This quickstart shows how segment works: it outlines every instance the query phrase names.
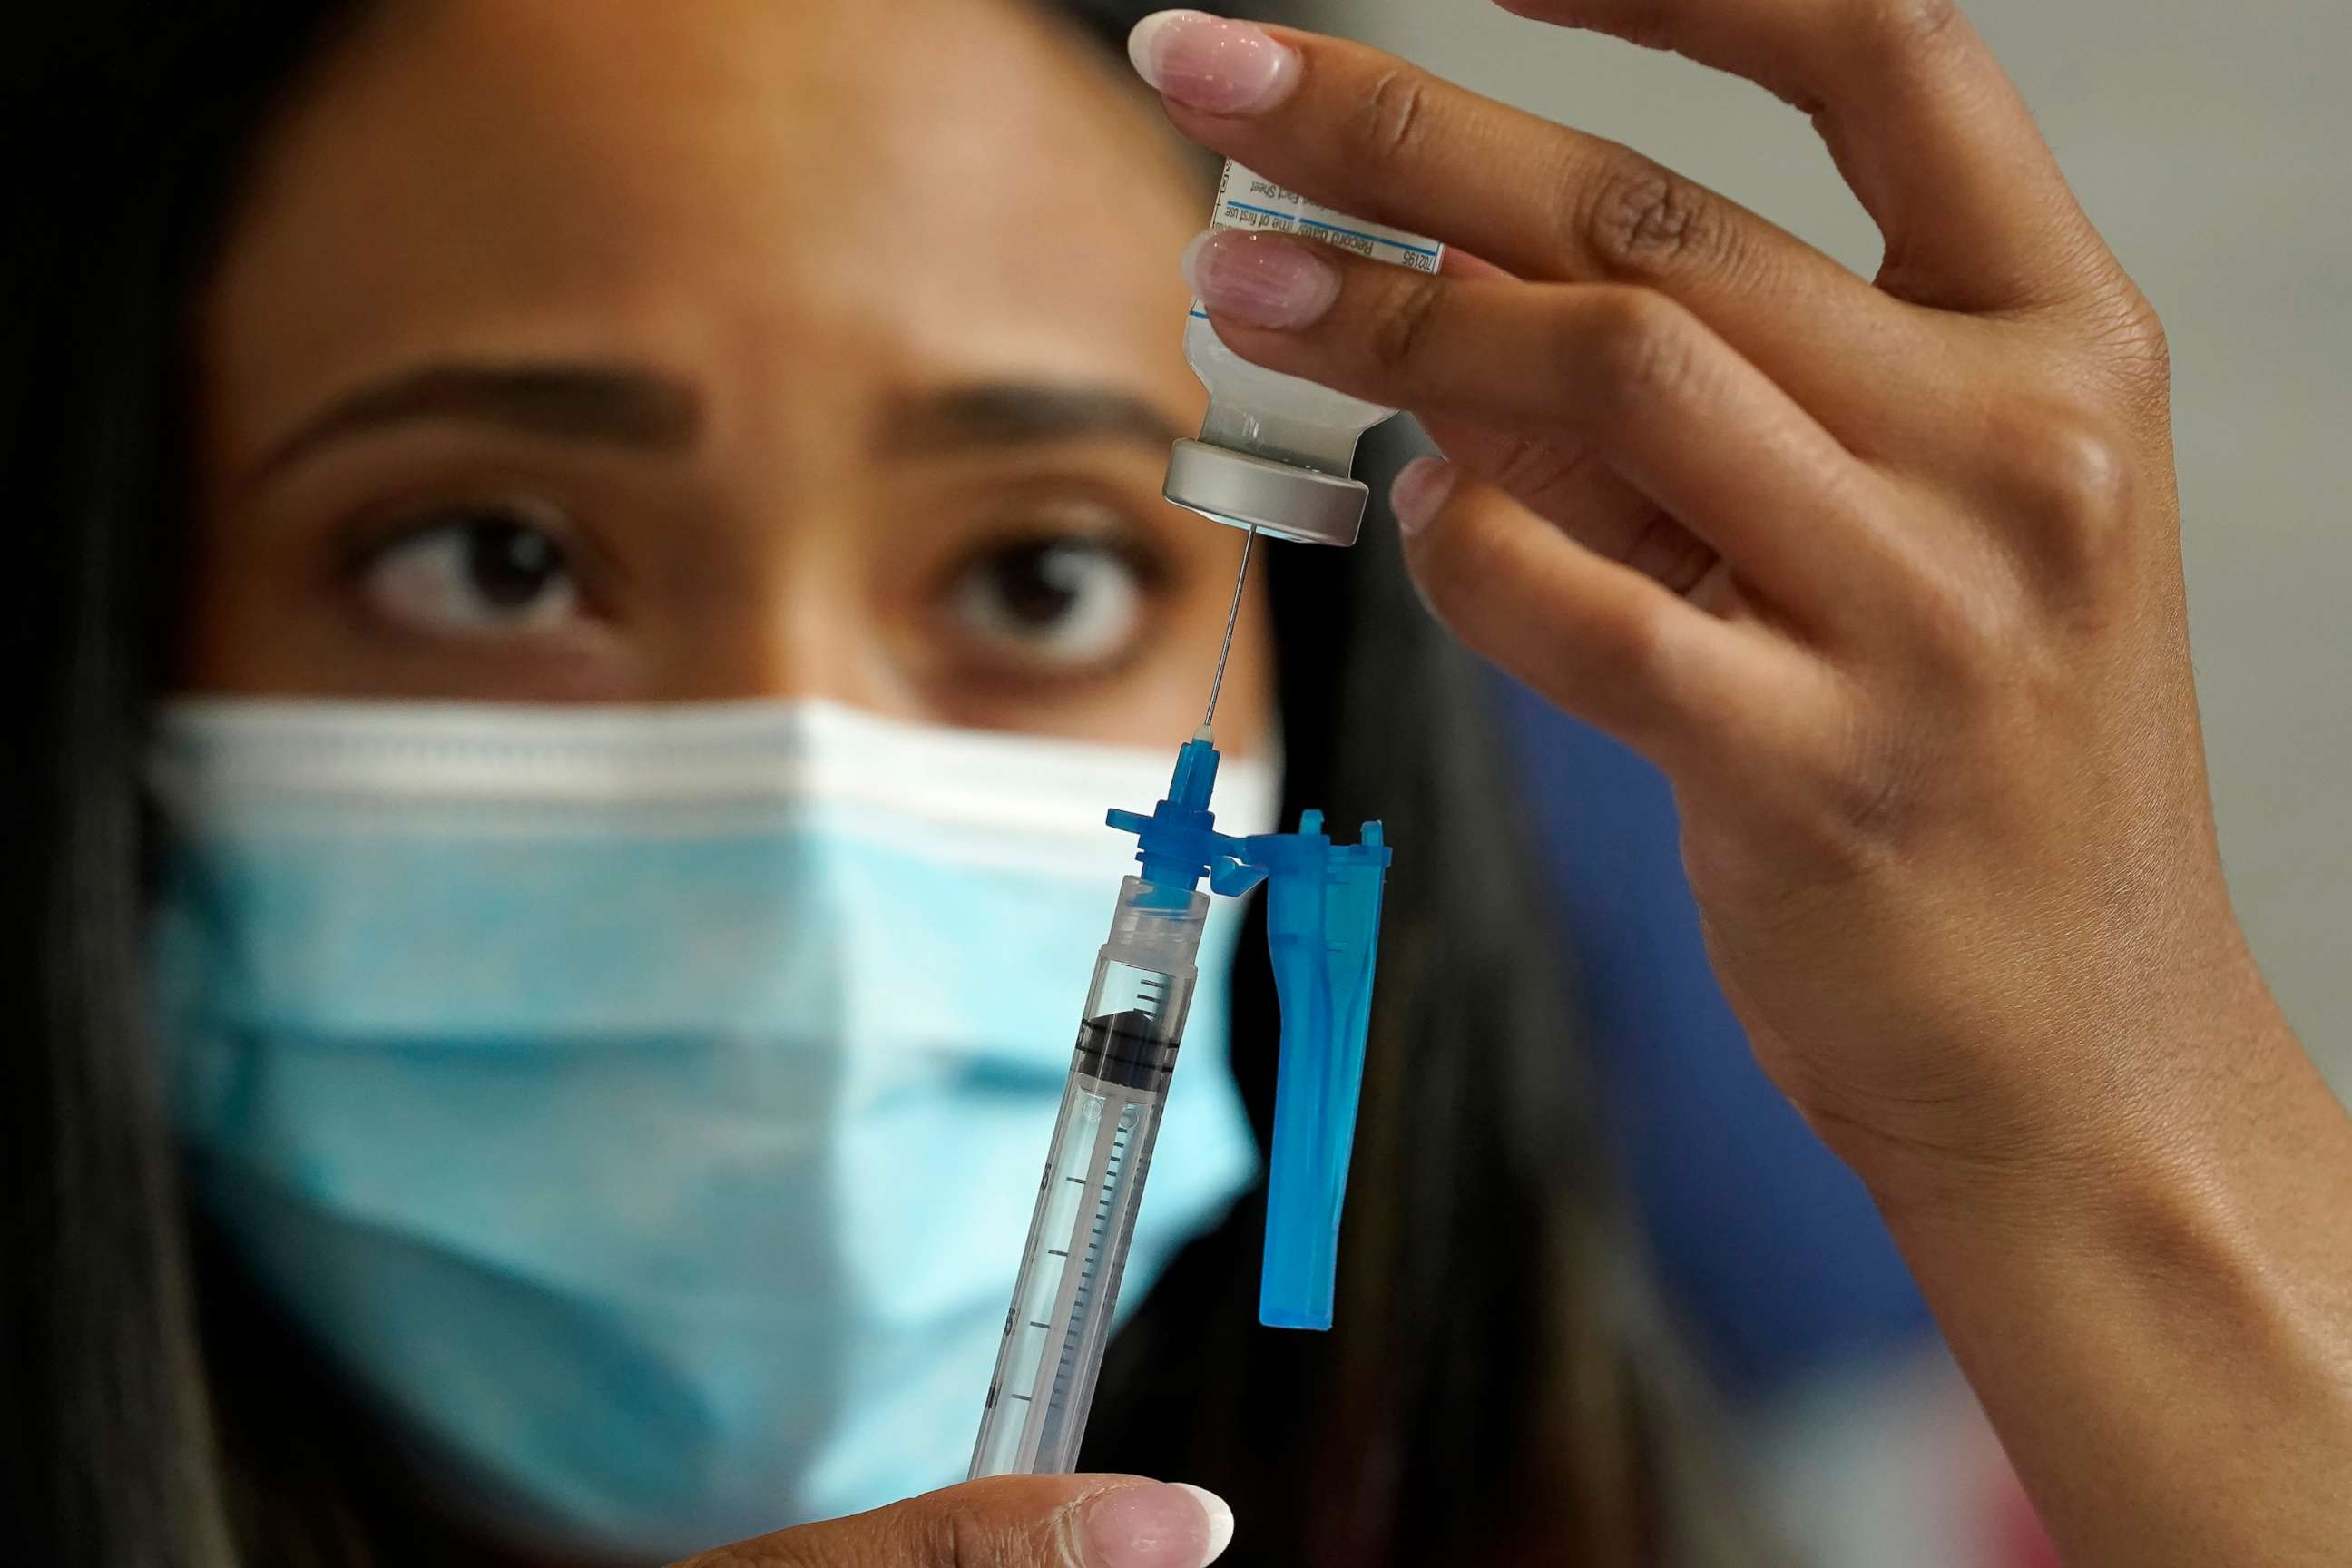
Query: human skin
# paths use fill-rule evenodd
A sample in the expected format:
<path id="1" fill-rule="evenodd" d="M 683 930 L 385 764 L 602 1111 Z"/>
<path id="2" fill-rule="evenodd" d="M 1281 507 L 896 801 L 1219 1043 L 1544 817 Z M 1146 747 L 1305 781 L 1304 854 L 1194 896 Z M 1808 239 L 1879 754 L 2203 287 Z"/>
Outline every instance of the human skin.
<path id="1" fill-rule="evenodd" d="M 1159 72 L 1213 103 L 1171 106 L 1182 131 L 1339 205 L 1439 235 L 1475 258 L 1433 286 L 1349 268 L 1295 289 L 1276 241 L 1193 257 L 1223 333 L 1244 353 L 1423 412 L 1457 466 L 1414 472 L 1400 500 L 1424 591 L 1465 639 L 1656 758 L 1675 779 L 1715 958 L 1768 1068 L 1874 1191 L 2071 1563 L 2339 1562 L 2352 1441 L 2347 1131 L 2245 955 L 2218 872 L 2185 653 L 2161 333 L 2078 212 L 1967 26 L 1926 5 L 1588 0 L 1576 15 L 1758 77 L 1818 113 L 1891 249 L 1874 287 L 1693 187 L 1552 127 L 1477 104 L 1370 52 L 1287 33 L 1264 75 Z M 1167 153 L 1082 59 L 1012 6 L 956 0 L 893 6 L 478 0 L 404 7 L 343 47 L 271 135 L 199 333 L 196 543 L 183 679 L 192 688 L 259 693 L 579 701 L 820 695 L 904 717 L 1156 742 L 1189 725 L 1238 542 L 1155 502 L 1160 435 L 961 447 L 900 439 L 944 388 L 1043 381 L 1128 393 L 1181 431 L 1200 408 L 1173 344 L 1185 295 L 1167 268 L 1198 211 Z M 1199 1561 L 1231 1526 L 1178 1490 L 1082 1479 L 981 1485 L 715 1554 L 717 1563 L 1150 1567 Z M 1150 622 L 1073 644 L 1057 620 L 1009 623 L 1003 572 L 1045 531 L 1156 552 Z M 414 371 L 451 362 L 651 369 L 667 397 L 580 378 L 459 399 Z M 287 444 L 387 377 L 440 405 Z M 1252 605 L 1231 728 L 1270 723 L 1264 623 Z M 1038 204 L 1024 168 L 1086 200 Z"/>
<path id="2" fill-rule="evenodd" d="M 1159 498 L 1169 441 L 1197 427 L 1204 397 L 1180 351 L 1188 299 L 1175 260 L 1207 203 L 1196 157 L 1158 122 L 1148 96 L 1037 6 L 1009 0 L 402 0 L 336 47 L 267 132 L 203 300 L 195 336 L 193 533 L 177 684 L 194 692 L 303 698 L 634 702 L 819 698 L 898 718 L 1173 749 L 1197 727 L 1229 609 L 1243 539 Z M 1192 1568 L 1223 1550 L 1232 1516 L 1205 1494 L 1130 1478 L 986 1482 L 716 1552 L 705 1563 L 887 1564 L 893 1568 Z M 1244 602 L 1217 726 L 1229 753 L 1255 751 L 1274 731 L 1270 633 L 1262 595 Z M 492 1542 L 467 1542 L 466 1561 L 520 1564 Z M 1039 244 L 1084 265 L 1040 268 Z"/>
<path id="3" fill-rule="evenodd" d="M 1220 335 L 1244 356 L 1418 413 L 1446 453 L 1402 475 L 1394 500 L 1417 581 L 1454 631 L 1558 702 L 1639 747 L 1671 776 L 1713 963 L 1767 1072 L 1870 1186 L 2070 1564 L 2341 1563 L 2352 1539 L 2352 1128 L 2270 998 L 2230 907 L 2215 842 L 2188 654 L 2164 336 L 2152 310 L 2081 213 L 2015 92 L 1963 17 L 1932 0 L 1523 0 L 1511 10 L 1664 47 L 1751 78 L 1810 113 L 1887 245 L 1877 278 L 1857 277 L 1762 219 L 1619 146 L 1506 109 L 1353 44 L 1167 12 L 1139 27 L 1133 53 L 1184 133 L 1315 199 L 1456 246 L 1442 276 L 1412 275 L 1292 237 L 1219 232 L 1197 239 L 1186 266 Z"/>
<path id="4" fill-rule="evenodd" d="M 329 58 L 268 135 L 203 306 L 197 348 L 194 536 L 181 681 L 204 691 L 323 697 L 638 701 L 820 697 L 898 718 L 1174 748 L 1199 723 L 1243 541 L 1159 498 L 1169 440 L 1197 426 L 1204 395 L 1181 355 L 1186 297 L 1174 260 L 1206 202 L 1185 153 L 1139 92 L 1037 7 L 1007 0 L 918 0 L 910 6 L 607 0 L 444 0 L 384 7 Z M 1222 710 L 1223 735 L 1245 751 L 1272 725 L 1269 633 L 1258 597 L 1246 604 Z M 1085 264 L 1038 268 L 1040 239 Z"/>

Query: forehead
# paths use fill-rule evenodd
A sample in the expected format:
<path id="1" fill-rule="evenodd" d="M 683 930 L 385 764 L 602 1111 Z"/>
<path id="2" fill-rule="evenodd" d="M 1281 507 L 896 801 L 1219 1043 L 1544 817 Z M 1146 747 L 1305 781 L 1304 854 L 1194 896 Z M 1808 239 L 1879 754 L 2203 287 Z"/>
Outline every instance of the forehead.
<path id="1" fill-rule="evenodd" d="M 206 356 L 216 391 L 257 426 L 408 354 L 611 352 L 617 332 L 651 356 L 700 364 L 784 355 L 830 376 L 1134 379 L 1137 344 L 1161 346 L 1172 364 L 1183 296 L 1172 259 L 1198 215 L 1171 141 L 1113 73 L 1027 0 L 413 0 L 380 7 L 371 25 L 328 60 L 267 140 L 207 306 Z"/>

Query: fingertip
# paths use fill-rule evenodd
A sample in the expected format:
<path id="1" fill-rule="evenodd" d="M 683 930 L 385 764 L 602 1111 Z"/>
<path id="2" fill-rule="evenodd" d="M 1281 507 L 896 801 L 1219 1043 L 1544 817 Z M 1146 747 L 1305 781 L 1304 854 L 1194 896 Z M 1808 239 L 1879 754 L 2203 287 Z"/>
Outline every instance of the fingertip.
<path id="1" fill-rule="evenodd" d="M 1191 9 L 1160 10 L 1139 20 L 1128 36 L 1128 57 L 1139 78 L 1174 104 L 1218 116 L 1248 116 L 1274 107 L 1297 84 L 1302 62 L 1297 51 L 1255 24 Z"/>
<path id="2" fill-rule="evenodd" d="M 1213 1563 L 1222 1556 L 1233 1539 L 1235 1524 L 1231 1508 L 1222 1498 L 1205 1489 L 1187 1483 L 1170 1483 L 1192 1496 L 1207 1517 L 1209 1524 L 1208 1544 L 1202 1564 Z"/>
<path id="3" fill-rule="evenodd" d="M 1221 1555 L 1233 1536 L 1232 1510 L 1213 1493 L 1191 1485 L 1148 1482 L 1116 1487 L 1092 1497 L 1082 1506 L 1080 1536 L 1087 1568 L 1204 1568 Z"/>
<path id="4" fill-rule="evenodd" d="M 1160 59 L 1161 44 L 1171 30 L 1205 22 L 1213 24 L 1217 19 L 1201 10 L 1180 8 L 1160 10 L 1145 16 L 1133 25 L 1126 44 L 1130 65 L 1145 83 L 1156 90 L 1162 90 L 1164 75 Z"/>
<path id="5" fill-rule="evenodd" d="M 1213 227 L 1190 244 L 1180 261 L 1188 282 L 1207 310 L 1242 326 L 1288 331 L 1312 325 L 1328 314 L 1341 292 L 1343 280 L 1330 247 L 1317 241 L 1284 235 L 1247 232 L 1227 227 Z"/>
<path id="6" fill-rule="evenodd" d="M 1199 279 L 1201 256 L 1214 240 L 1219 231 L 1213 227 L 1202 230 L 1188 242 L 1179 258 L 1179 271 L 1196 299 L 1201 297 Z"/>
<path id="7" fill-rule="evenodd" d="M 1400 471 L 1391 488 L 1391 507 L 1402 534 L 1409 541 L 1423 534 L 1448 500 L 1458 480 L 1458 469 L 1443 457 L 1426 456 L 1415 459 Z"/>

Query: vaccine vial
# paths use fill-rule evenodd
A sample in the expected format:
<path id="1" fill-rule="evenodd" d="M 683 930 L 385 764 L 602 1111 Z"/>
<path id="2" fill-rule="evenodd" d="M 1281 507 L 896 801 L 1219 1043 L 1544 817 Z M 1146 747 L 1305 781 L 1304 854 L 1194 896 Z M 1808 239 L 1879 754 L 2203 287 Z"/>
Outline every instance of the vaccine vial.
<path id="1" fill-rule="evenodd" d="M 1186 326 L 1186 357 L 1211 396 L 1200 437 L 1175 444 L 1163 492 L 1167 500 L 1217 521 L 1287 540 L 1344 546 L 1355 543 L 1369 497 L 1369 488 L 1351 475 L 1360 437 L 1395 411 L 1258 366 L 1226 348 L 1196 300 Z M 1230 161 L 1223 171 L 1213 221 L 1215 226 L 1300 235 L 1389 263 L 1427 272 L 1438 270 L 1443 247 L 1424 237 L 1362 221 L 1307 200 Z"/>

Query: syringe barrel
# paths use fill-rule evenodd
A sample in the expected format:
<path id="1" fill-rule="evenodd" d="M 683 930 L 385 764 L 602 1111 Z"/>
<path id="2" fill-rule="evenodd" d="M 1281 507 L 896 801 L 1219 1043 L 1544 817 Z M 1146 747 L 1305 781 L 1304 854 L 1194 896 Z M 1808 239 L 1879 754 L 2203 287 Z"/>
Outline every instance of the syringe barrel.
<path id="1" fill-rule="evenodd" d="M 1103 960 L 1118 960 L 1172 975 L 1181 974 L 1189 983 L 1195 973 L 1195 963 L 1211 896 L 1195 889 L 1162 887 L 1133 875 L 1123 879 L 1108 937 L 1100 952 Z M 1097 995 L 1101 988 L 1098 971 Z"/>
<path id="2" fill-rule="evenodd" d="M 1099 952 L 973 1456 L 971 1476 L 1066 1473 L 1075 1469 L 1196 975 L 1195 960 L 1210 899 L 1205 893 L 1161 888 L 1130 876 L 1123 884 L 1109 938 Z"/>
<path id="3" fill-rule="evenodd" d="M 1072 1074 L 1163 1095 L 1173 1068 L 1197 975 L 1195 962 L 1210 900 L 1205 892 L 1165 889 L 1131 876 L 1123 882 L 1108 940 L 1101 949 L 1083 1013 Z"/>

